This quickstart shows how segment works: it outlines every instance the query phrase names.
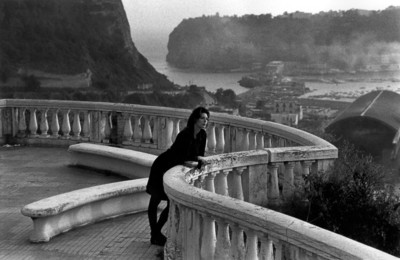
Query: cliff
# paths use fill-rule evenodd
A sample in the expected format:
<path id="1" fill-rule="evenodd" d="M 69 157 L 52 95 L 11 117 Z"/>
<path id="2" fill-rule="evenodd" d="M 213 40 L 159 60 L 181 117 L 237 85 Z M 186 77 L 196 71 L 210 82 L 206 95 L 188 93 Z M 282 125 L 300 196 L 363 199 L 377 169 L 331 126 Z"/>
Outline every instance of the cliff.
<path id="1" fill-rule="evenodd" d="M 18 77 L 34 75 L 45 85 L 53 79 L 49 86 L 57 82 L 65 82 L 57 86 L 64 86 L 75 87 L 74 82 L 86 83 L 81 86 L 118 90 L 136 89 L 138 85 L 147 84 L 152 84 L 154 88 L 163 89 L 171 88 L 173 84 L 163 75 L 159 73 L 152 67 L 144 56 L 139 53 L 131 39 L 130 28 L 121 0 L 1 0 L 0 5 L 0 85 L 18 85 Z"/>
<path id="2" fill-rule="evenodd" d="M 389 66 L 395 62 L 396 58 L 400 58 L 400 7 L 390 7 L 381 11 L 364 12 L 360 10 L 336 11 L 314 14 L 303 14 L 298 12 L 274 17 L 270 14 L 237 16 L 205 16 L 183 20 L 173 31 L 169 36 L 167 62 L 176 67 L 212 70 L 254 70 L 264 68 L 269 62 L 274 61 L 298 62 L 304 64 L 313 64 L 343 70 L 364 70 L 370 65 Z"/>

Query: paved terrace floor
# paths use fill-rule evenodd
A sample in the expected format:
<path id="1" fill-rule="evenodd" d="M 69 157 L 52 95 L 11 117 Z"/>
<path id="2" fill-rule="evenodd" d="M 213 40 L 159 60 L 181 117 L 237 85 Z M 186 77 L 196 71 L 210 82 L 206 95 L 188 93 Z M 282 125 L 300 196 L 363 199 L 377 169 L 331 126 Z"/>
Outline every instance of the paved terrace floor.
<path id="1" fill-rule="evenodd" d="M 162 259 L 163 248 L 149 243 L 150 233 L 146 212 L 107 220 L 83 227 L 78 228 L 52 238 L 48 243 L 32 244 L 28 239 L 33 226 L 30 218 L 22 215 L 20 211 L 23 206 L 35 201 L 58 194 L 96 185 L 125 180 L 123 177 L 101 173 L 79 168 L 68 166 L 68 153 L 66 149 L 59 148 L 13 147 L 2 146 L 0 150 L 0 259 L 25 259 L 29 260 L 42 259 Z"/>

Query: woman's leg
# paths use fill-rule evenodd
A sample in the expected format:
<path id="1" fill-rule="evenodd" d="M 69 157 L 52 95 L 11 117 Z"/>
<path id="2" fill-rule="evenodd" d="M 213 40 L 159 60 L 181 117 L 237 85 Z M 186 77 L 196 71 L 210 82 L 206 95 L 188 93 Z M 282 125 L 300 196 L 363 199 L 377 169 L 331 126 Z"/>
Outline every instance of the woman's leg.
<path id="1" fill-rule="evenodd" d="M 157 215 L 158 205 L 160 204 L 161 200 L 156 196 L 151 196 L 150 199 L 148 209 L 148 216 L 151 233 L 152 236 L 157 235 L 162 231 L 158 228 L 157 219 Z"/>
<path id="2" fill-rule="evenodd" d="M 168 220 L 169 208 L 169 200 L 167 200 L 167 205 L 163 211 L 161 212 L 157 225 L 161 233 L 161 230 L 164 225 L 167 221 Z"/>

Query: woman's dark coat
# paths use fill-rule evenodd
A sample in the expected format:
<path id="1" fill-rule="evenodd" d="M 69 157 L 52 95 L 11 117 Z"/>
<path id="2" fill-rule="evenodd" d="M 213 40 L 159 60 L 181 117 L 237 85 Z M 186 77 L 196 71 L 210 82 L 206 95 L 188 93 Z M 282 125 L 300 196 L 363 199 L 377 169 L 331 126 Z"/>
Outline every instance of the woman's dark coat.
<path id="1" fill-rule="evenodd" d="M 186 127 L 178 134 L 174 143 L 168 150 L 158 156 L 152 165 L 146 190 L 150 195 L 159 197 L 163 200 L 168 200 L 167 196 L 164 191 L 163 182 L 163 177 L 166 171 L 177 165 L 182 165 L 186 161 L 198 161 L 197 156 L 204 156 L 204 154 L 207 136 L 205 130 L 201 130 L 194 139 L 194 130 Z"/>

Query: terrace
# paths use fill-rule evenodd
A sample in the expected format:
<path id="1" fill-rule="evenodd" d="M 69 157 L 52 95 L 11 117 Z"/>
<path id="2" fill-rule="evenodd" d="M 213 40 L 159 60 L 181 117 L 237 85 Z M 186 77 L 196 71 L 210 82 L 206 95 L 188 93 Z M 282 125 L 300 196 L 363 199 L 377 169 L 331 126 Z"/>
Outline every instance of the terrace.
<path id="1" fill-rule="evenodd" d="M 322 173 L 337 157 L 337 149 L 328 142 L 301 130 L 270 122 L 216 113 L 212 113 L 208 132 L 207 149 L 201 170 L 183 166 L 174 167 L 164 176 L 164 185 L 171 202 L 170 217 L 167 229 L 168 240 L 164 250 L 165 257 L 172 259 L 281 259 L 285 256 L 293 259 L 392 259 L 396 258 L 370 247 L 267 208 L 272 205 L 279 205 L 294 192 L 295 187 L 302 185 L 302 176 L 317 171 Z M 0 142 L 42 147 L 59 147 L 66 150 L 71 145 L 79 143 L 99 144 L 103 147 L 109 145 L 145 153 L 156 155 L 168 148 L 184 125 L 191 111 L 171 108 L 109 103 L 43 100 L 0 100 Z M 129 196 L 143 188 L 146 179 L 121 182 L 123 193 L 115 192 L 113 199 L 119 200 L 119 196 Z M 101 205 L 102 209 L 109 212 L 109 206 Z M 32 219 L 37 222 L 42 216 L 36 215 Z M 131 216 L 141 216 L 143 210 Z M 67 214 L 75 208 L 66 210 Z M 131 211 L 119 215 L 131 214 Z M 28 198 L 26 204 L 31 202 Z"/>

